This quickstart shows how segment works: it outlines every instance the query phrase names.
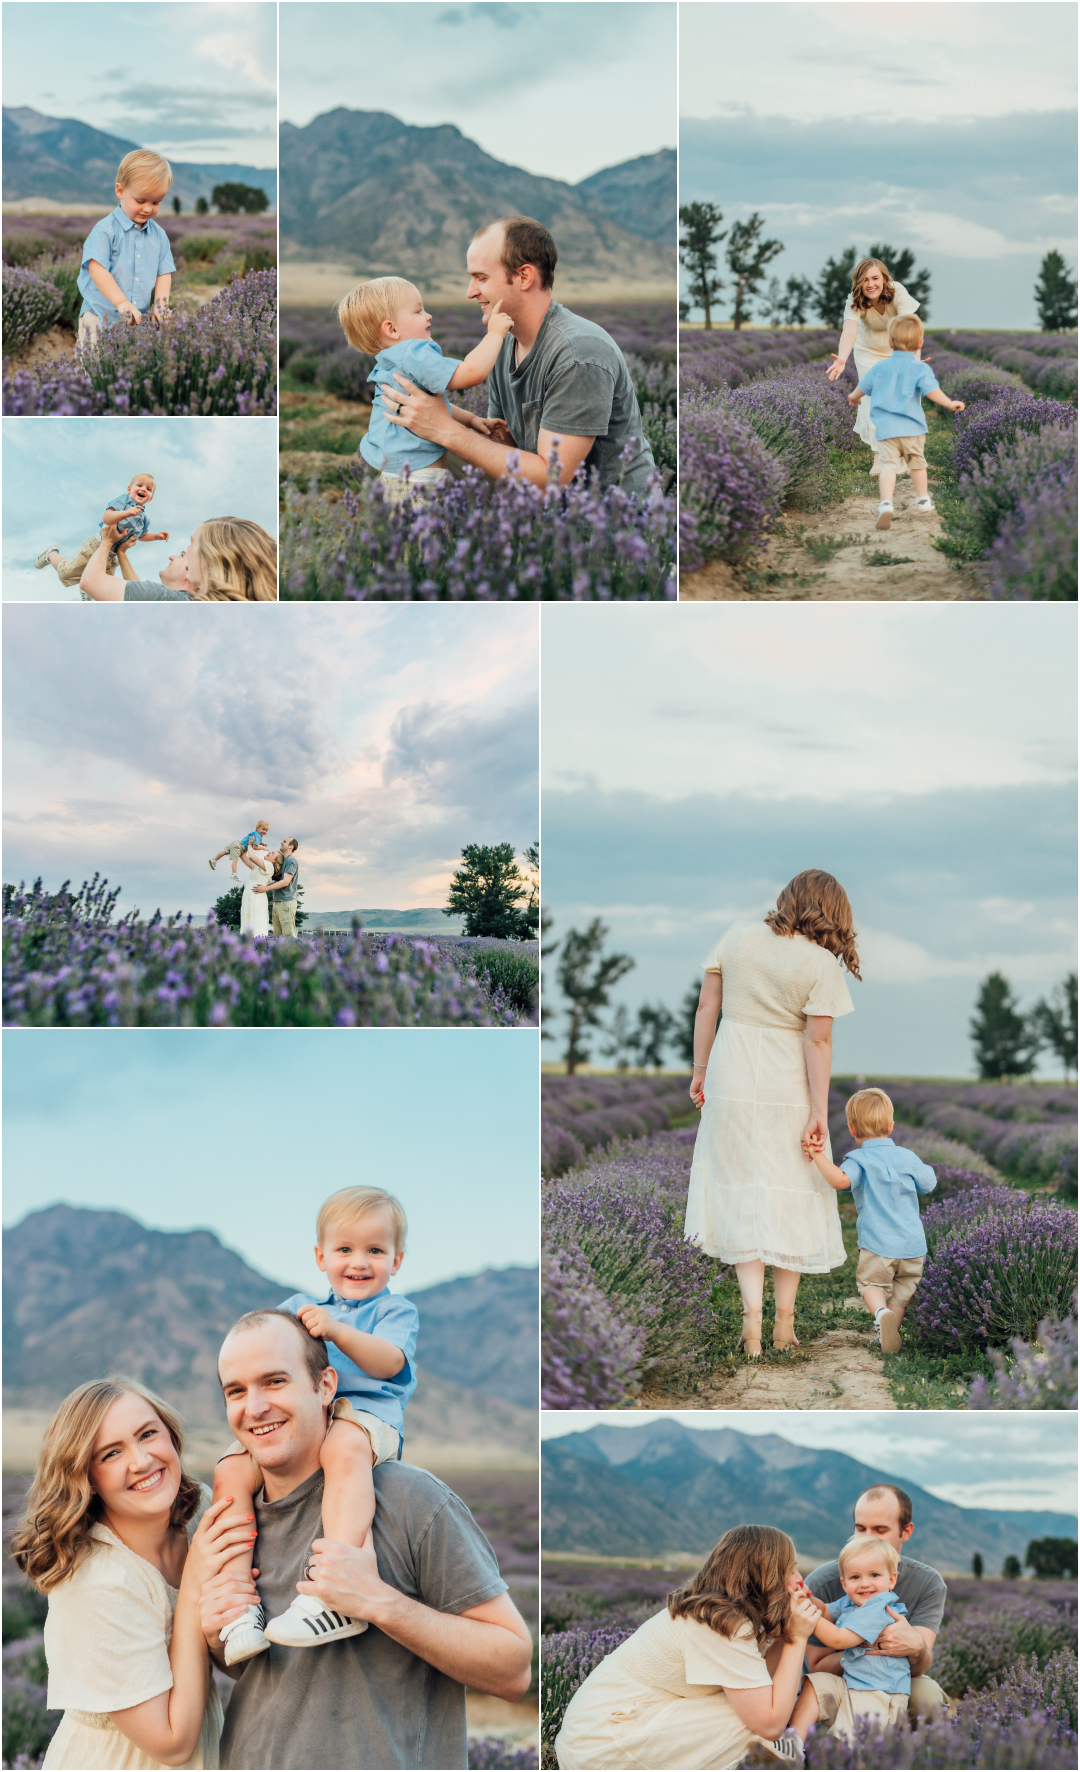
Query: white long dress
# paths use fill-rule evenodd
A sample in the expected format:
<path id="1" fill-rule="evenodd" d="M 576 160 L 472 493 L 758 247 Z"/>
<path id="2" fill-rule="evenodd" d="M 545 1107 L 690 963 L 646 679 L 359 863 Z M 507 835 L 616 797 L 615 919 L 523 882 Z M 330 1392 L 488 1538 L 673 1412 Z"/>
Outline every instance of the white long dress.
<path id="1" fill-rule="evenodd" d="M 720 972 L 723 983 L 722 1015 L 705 1076 L 705 1101 L 695 1145 L 685 1221 L 685 1237 L 727 1264 L 755 1260 L 797 1272 L 827 1272 L 846 1260 L 835 1192 L 805 1155 L 801 1142 L 811 1107 L 802 1037 L 808 1016 L 840 1017 L 855 1009 L 837 958 L 802 935 L 778 936 L 763 922 L 733 924 L 706 960 L 704 970 Z"/>
<path id="2" fill-rule="evenodd" d="M 857 372 L 860 379 L 879 361 L 892 354 L 887 331 L 890 321 L 896 317 L 916 314 L 920 304 L 914 300 L 901 284 L 894 282 L 894 298 L 880 315 L 873 306 L 864 311 L 855 310 L 850 299 L 844 317 L 846 326 L 854 317 L 859 321 L 853 352 Z M 876 431 L 870 417 L 870 399 L 865 397 L 856 408 L 855 433 L 876 452 Z"/>
<path id="3" fill-rule="evenodd" d="M 268 935 L 270 927 L 269 895 L 265 893 L 256 893 L 253 889 L 256 884 L 267 884 L 272 878 L 272 869 L 268 859 L 255 857 L 252 868 L 245 870 L 246 877 L 243 889 L 240 926 L 241 932 L 249 932 L 254 935 Z"/>

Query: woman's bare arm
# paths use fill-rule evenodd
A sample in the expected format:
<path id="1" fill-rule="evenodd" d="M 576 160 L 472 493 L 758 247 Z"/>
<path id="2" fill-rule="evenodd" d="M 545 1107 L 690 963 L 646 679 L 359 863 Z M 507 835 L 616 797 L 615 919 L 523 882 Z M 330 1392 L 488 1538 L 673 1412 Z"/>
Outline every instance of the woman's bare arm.
<path id="1" fill-rule="evenodd" d="M 822 1148 L 828 1136 L 828 1096 L 832 1059 L 832 1017 L 807 1016 L 803 1039 L 803 1044 L 810 1098 L 810 1114 L 804 1134 L 804 1142 Z"/>
<path id="2" fill-rule="evenodd" d="M 701 1108 L 704 1101 L 704 1077 L 715 1036 L 722 1005 L 723 988 L 721 974 L 716 971 L 706 971 L 701 988 L 694 1029 L 694 1074 L 689 1092 L 696 1107 Z"/>
<path id="3" fill-rule="evenodd" d="M 118 579 L 106 571 L 109 554 L 116 546 L 118 532 L 115 527 L 105 527 L 97 549 L 87 564 L 80 580 L 80 588 L 94 601 L 124 601 L 124 578 Z"/>

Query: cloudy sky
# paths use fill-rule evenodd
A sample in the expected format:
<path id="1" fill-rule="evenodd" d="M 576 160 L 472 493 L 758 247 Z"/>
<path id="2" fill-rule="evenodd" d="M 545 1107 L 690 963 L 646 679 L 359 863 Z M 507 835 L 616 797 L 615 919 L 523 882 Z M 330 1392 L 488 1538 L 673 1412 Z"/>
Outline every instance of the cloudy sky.
<path id="1" fill-rule="evenodd" d="M 3 418 L 4 452 L 3 521 L 3 600 L 82 602 L 77 585 L 66 589 L 51 569 L 36 570 L 32 561 L 51 542 L 69 557 L 97 531 L 108 500 L 119 495 L 139 470 L 154 473 L 158 489 L 148 509 L 150 532 L 168 532 L 169 543 L 138 543 L 129 558 L 141 578 L 155 579 L 171 553 L 180 552 L 201 520 L 226 513 L 257 522 L 271 534 L 277 535 L 277 421 L 269 417 L 243 420 L 243 449 L 237 449 L 236 420 L 225 418 L 140 418 L 118 427 L 111 419 L 50 417 L 48 425 L 37 419 Z M 43 503 L 42 488 L 52 489 Z"/>
<path id="2" fill-rule="evenodd" d="M 440 905 L 464 844 L 509 841 L 522 850 L 537 837 L 537 623 L 535 607 L 504 605 L 203 605 L 9 607 L 4 624 L 6 879 L 82 882 L 97 871 L 122 888 L 121 907 L 203 914 L 229 883 L 227 862 L 211 875 L 206 859 L 265 816 L 275 840 L 296 834 L 308 909 L 317 911 Z"/>
<path id="3" fill-rule="evenodd" d="M 534 1031 L 406 1030 L 235 1030 L 224 1040 L 210 1030 L 41 1031 L 29 1040 L 9 1031 L 3 1035 L 6 1164 L 4 1224 L 54 1203 L 122 1211 L 159 1230 L 209 1229 L 287 1292 L 320 1284 L 312 1253 L 317 1205 L 338 1186 L 367 1183 L 385 1187 L 402 1198 L 410 1224 L 408 1255 L 393 1289 L 404 1292 L 491 1267 L 536 1263 L 537 1040 Z M 286 1083 L 266 1093 L 269 1074 Z"/>
<path id="4" fill-rule="evenodd" d="M 680 197 L 719 203 L 727 223 L 758 210 L 766 217 L 766 233 L 786 245 L 769 274 L 815 278 L 828 256 L 882 242 L 913 249 L 933 276 L 928 315 L 937 326 L 1023 328 L 1039 326 L 1032 293 L 1041 258 L 1053 248 L 1075 263 L 1077 8 L 1055 0 L 955 3 L 921 0 L 905 8 L 779 0 L 690 0 L 680 8 Z"/>
<path id="5" fill-rule="evenodd" d="M 71 118 L 184 163 L 238 163 L 264 169 L 276 165 L 276 7 L 258 0 L 184 0 L 183 4 L 53 0 L 15 0 L 3 7 L 4 106 L 28 106 L 50 117 Z"/>
<path id="6" fill-rule="evenodd" d="M 1076 1429 L 1066 1416 L 1037 1412 L 1024 1414 L 930 1411 L 898 1413 L 864 1412 L 819 1415 L 794 1411 L 748 1412 L 663 1412 L 690 1430 L 728 1427 L 747 1435 L 777 1434 L 795 1445 L 839 1451 L 871 1467 L 888 1469 L 902 1487 L 906 1478 L 938 1497 L 959 1506 L 1074 1511 L 1076 1504 Z M 541 1412 L 540 1437 L 546 1439 L 573 1432 L 584 1432 L 596 1425 L 597 1415 L 573 1411 L 561 1414 Z M 637 1428 L 662 1417 L 661 1412 L 637 1411 L 630 1415 L 606 1416 L 608 1424 Z"/>
<path id="7" fill-rule="evenodd" d="M 335 107 L 386 111 L 414 126 L 453 124 L 495 158 L 533 173 L 575 183 L 599 170 L 676 144 L 676 5 L 652 0 L 556 0 L 552 3 L 426 3 L 392 4 L 287 0 L 281 7 L 281 116 L 300 127 Z"/>
<path id="8" fill-rule="evenodd" d="M 836 1072 L 963 1076 L 973 1071 L 967 1026 L 980 979 L 1000 968 L 1028 1006 L 1075 964 L 1075 609 L 1051 604 L 989 605 L 760 605 L 689 605 L 676 622 L 655 606 L 545 608 L 543 637 L 544 903 L 555 919 L 552 939 L 598 915 L 610 930 L 607 947 L 637 959 L 612 1000 L 678 1007 L 715 942 L 732 920 L 763 917 L 783 883 L 806 867 L 821 867 L 839 877 L 853 902 L 864 982 L 850 984 L 857 1011 L 834 1025 Z"/>

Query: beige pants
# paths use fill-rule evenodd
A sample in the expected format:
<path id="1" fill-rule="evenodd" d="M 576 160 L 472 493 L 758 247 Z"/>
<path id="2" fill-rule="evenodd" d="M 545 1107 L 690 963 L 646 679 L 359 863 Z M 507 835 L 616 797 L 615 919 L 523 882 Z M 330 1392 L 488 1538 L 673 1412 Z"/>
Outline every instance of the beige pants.
<path id="1" fill-rule="evenodd" d="M 78 585 L 84 570 L 100 545 L 101 537 L 97 535 L 87 539 L 74 556 L 60 559 L 57 569 L 61 584 L 67 587 Z M 105 570 L 111 575 L 115 575 L 118 564 L 118 555 L 110 550 Z"/>
<path id="2" fill-rule="evenodd" d="M 856 1276 L 856 1285 L 861 1297 L 867 1287 L 875 1287 L 884 1291 L 887 1303 L 893 1307 L 906 1307 L 916 1292 L 923 1270 L 925 1258 L 884 1258 L 871 1251 L 860 1248 Z"/>
<path id="3" fill-rule="evenodd" d="M 356 1411 L 348 1398 L 336 1397 L 331 1407 L 331 1420 L 345 1419 L 366 1433 L 372 1448 L 373 1465 L 396 1460 L 400 1449 L 400 1438 L 397 1431 L 388 1423 L 366 1412 Z M 240 1442 L 233 1440 L 221 1458 L 239 1454 L 247 1454 L 261 1484 L 262 1474 L 257 1462 Z"/>
<path id="4" fill-rule="evenodd" d="M 432 467 L 413 471 L 408 478 L 383 473 L 380 477 L 383 491 L 384 501 L 388 503 L 400 503 L 413 496 L 420 496 L 445 479 L 447 475 L 447 469 Z"/>
<path id="5" fill-rule="evenodd" d="M 272 926 L 274 935 L 281 937 L 295 937 L 296 931 L 295 927 L 296 901 L 292 900 L 281 903 L 275 898 L 273 904 Z"/>
<path id="6" fill-rule="evenodd" d="M 76 349 L 95 344 L 99 339 L 101 331 L 101 322 L 98 316 L 90 312 L 81 316 L 79 320 L 76 344 Z"/>
<path id="7" fill-rule="evenodd" d="M 818 1700 L 820 1722 L 835 1736 L 851 1739 L 855 1718 L 871 1716 L 883 1726 L 896 1723 L 905 1717 L 912 1722 L 920 1718 L 931 1720 L 954 1712 L 949 1700 L 941 1687 L 927 1675 L 912 1677 L 910 1695 L 850 1689 L 839 1674 L 815 1673 L 810 1675 Z"/>

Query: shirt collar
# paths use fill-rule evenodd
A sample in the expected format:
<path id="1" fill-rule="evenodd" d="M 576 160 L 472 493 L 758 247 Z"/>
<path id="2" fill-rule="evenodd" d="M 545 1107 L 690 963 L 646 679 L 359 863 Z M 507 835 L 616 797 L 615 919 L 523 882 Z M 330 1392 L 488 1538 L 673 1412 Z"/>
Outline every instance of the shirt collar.
<path id="1" fill-rule="evenodd" d="M 883 1136 L 863 1140 L 862 1148 L 864 1149 L 871 1145 L 886 1145 L 891 1147 L 895 1147 L 895 1141 L 890 1136 Z"/>
<path id="2" fill-rule="evenodd" d="M 331 1290 L 329 1297 L 324 1303 L 324 1307 L 331 1306 L 354 1310 L 372 1303 L 375 1299 L 384 1295 L 388 1289 L 384 1287 L 379 1293 L 365 1299 L 344 1299 Z"/>
<path id="3" fill-rule="evenodd" d="M 118 218 L 123 229 L 128 232 L 133 229 L 146 233 L 152 224 L 152 218 L 149 218 L 140 230 L 134 220 L 123 211 L 122 207 L 119 203 L 113 213 Z"/>

